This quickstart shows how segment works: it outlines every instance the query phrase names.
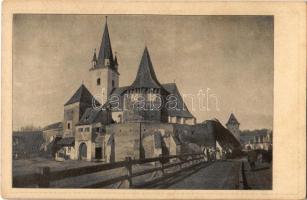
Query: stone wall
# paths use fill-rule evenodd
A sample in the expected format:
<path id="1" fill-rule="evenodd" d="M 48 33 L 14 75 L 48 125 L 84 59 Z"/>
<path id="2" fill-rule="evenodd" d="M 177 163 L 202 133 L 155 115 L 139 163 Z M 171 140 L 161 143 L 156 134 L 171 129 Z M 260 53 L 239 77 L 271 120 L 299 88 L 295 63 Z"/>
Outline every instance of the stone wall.
<path id="1" fill-rule="evenodd" d="M 107 162 L 110 162 L 111 153 L 115 157 L 114 161 L 120 161 L 125 159 L 125 157 L 130 157 L 135 159 L 156 157 L 160 155 L 161 153 L 166 156 L 169 155 L 173 155 L 189 153 L 200 153 L 203 146 L 211 146 L 215 147 L 216 139 L 215 141 L 214 130 L 210 123 L 194 126 L 182 124 L 158 123 L 131 123 L 113 124 L 106 126 L 106 137 L 105 141 Z M 160 135 L 162 141 L 156 145 L 155 141 L 155 135 Z M 112 141 L 114 138 L 114 147 L 111 147 Z M 142 141 L 140 147 L 140 140 Z"/>
<path id="2" fill-rule="evenodd" d="M 112 153 L 111 143 L 110 139 L 114 138 L 114 151 L 115 161 L 117 161 L 124 160 L 126 156 L 127 157 L 136 158 L 134 159 L 139 159 L 139 153 L 134 151 L 134 148 L 136 141 L 140 139 L 140 128 L 139 123 L 126 123 L 122 124 L 113 124 L 106 126 L 106 134 L 107 134 L 105 142 L 107 147 L 106 152 L 106 157 L 110 157 Z"/>
<path id="3" fill-rule="evenodd" d="M 161 149 L 155 147 L 154 134 L 161 134 L 164 143 L 167 148 L 169 148 L 171 144 L 167 139 L 173 132 L 173 125 L 165 123 L 125 123 L 121 124 L 114 124 L 106 126 L 106 134 L 107 134 L 105 142 L 106 148 L 106 155 L 108 158 L 112 154 L 110 144 L 112 143 L 107 144 L 113 134 L 115 147 L 114 148 L 115 161 L 123 160 L 127 157 L 131 157 L 137 159 L 141 157 L 144 158 L 156 157 L 161 151 Z M 140 138 L 142 142 L 140 147 Z"/>

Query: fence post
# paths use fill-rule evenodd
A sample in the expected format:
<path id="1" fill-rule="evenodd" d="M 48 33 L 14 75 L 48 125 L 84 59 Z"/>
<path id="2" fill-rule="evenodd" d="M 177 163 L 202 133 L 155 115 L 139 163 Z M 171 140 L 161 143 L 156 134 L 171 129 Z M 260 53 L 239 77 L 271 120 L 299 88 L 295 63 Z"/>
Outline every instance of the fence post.
<path id="1" fill-rule="evenodd" d="M 128 188 L 132 187 L 132 176 L 131 178 L 132 174 L 132 164 L 131 159 L 132 161 L 131 157 L 127 157 L 125 158 L 126 164 L 126 166 L 125 167 L 127 171 L 127 176 L 128 176 L 127 180 L 127 184 L 126 187 Z"/>
<path id="2" fill-rule="evenodd" d="M 160 159 L 159 160 L 161 167 L 162 176 L 164 176 L 165 173 L 164 168 L 164 164 L 163 155 L 161 154 L 159 155 Z"/>
<path id="3" fill-rule="evenodd" d="M 46 167 L 47 166 L 43 167 L 38 167 L 38 187 L 41 188 L 49 188 L 50 183 L 49 180 L 50 171 L 50 167 Z"/>

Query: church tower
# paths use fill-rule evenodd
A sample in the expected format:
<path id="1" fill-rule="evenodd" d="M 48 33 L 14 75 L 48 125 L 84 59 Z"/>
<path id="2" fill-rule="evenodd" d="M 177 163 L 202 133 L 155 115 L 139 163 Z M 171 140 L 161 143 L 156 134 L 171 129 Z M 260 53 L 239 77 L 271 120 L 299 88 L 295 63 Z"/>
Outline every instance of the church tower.
<path id="1" fill-rule="evenodd" d="M 227 129 L 234 135 L 236 139 L 240 142 L 240 130 L 239 128 L 240 124 L 236 118 L 232 112 L 227 123 L 226 124 Z"/>
<path id="2" fill-rule="evenodd" d="M 131 86 L 127 89 L 126 93 L 127 97 L 125 100 L 124 107 L 126 108 L 123 113 L 124 122 L 167 122 L 167 117 L 166 110 L 163 106 L 161 107 L 158 105 L 163 105 L 163 102 L 165 102 L 165 97 L 168 93 L 167 92 L 160 83 L 157 78 L 153 67 L 147 47 L 145 47 L 139 66 L 137 74 L 135 79 Z"/>
<path id="3" fill-rule="evenodd" d="M 106 102 L 113 89 L 118 87 L 119 83 L 119 76 L 118 67 L 117 56 L 113 57 L 113 55 L 107 21 L 107 16 L 106 21 L 102 38 L 101 45 L 99 50 L 98 57 L 97 57 L 95 49 L 92 61 L 92 65 L 90 69 L 91 79 L 91 85 L 90 89 L 95 98 L 103 104 Z"/>

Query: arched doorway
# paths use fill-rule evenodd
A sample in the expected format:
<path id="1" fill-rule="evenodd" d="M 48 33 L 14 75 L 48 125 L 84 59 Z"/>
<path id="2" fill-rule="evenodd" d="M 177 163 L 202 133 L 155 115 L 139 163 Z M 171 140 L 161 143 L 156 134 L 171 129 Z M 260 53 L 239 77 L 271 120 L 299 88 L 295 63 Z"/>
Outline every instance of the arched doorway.
<path id="1" fill-rule="evenodd" d="M 87 158 L 87 147 L 85 143 L 81 143 L 79 147 L 79 159 L 82 160 L 86 160 Z"/>

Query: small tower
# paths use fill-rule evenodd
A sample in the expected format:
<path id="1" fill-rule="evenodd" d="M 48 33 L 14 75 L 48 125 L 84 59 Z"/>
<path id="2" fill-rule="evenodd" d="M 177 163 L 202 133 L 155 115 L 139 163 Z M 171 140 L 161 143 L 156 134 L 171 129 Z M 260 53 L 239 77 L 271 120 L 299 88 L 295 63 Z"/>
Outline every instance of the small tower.
<path id="1" fill-rule="evenodd" d="M 99 103 L 94 100 L 92 95 L 84 85 L 82 84 L 79 88 L 73 95 L 64 105 L 64 120 L 63 125 L 64 137 L 73 137 L 75 134 L 75 127 L 76 125 L 79 121 L 84 113 L 86 109 L 92 107 L 94 102 L 99 107 Z"/>
<path id="2" fill-rule="evenodd" d="M 118 87 L 119 81 L 118 64 L 116 54 L 114 59 L 113 55 L 107 21 L 107 16 L 106 21 L 102 38 L 101 44 L 97 58 L 96 54 L 96 50 L 95 50 L 92 61 L 92 65 L 90 69 L 91 79 L 90 90 L 93 95 L 103 104 L 106 102 L 113 89 Z"/>
<path id="3" fill-rule="evenodd" d="M 114 65 L 115 70 L 117 71 L 118 69 L 118 65 L 117 56 L 117 52 L 115 52 Z"/>
<path id="4" fill-rule="evenodd" d="M 92 62 L 92 69 L 95 69 L 97 65 L 97 59 L 96 52 L 96 48 L 95 48 L 93 57 Z"/>
<path id="5" fill-rule="evenodd" d="M 240 124 L 236 118 L 232 112 L 227 123 L 226 124 L 227 129 L 235 136 L 238 141 L 240 141 L 240 130 L 239 128 Z"/>
<path id="6" fill-rule="evenodd" d="M 160 121 L 167 122 L 167 117 L 164 113 L 166 109 L 160 109 L 154 106 L 160 103 L 160 98 L 158 97 L 163 97 L 166 93 L 165 89 L 161 85 L 156 77 L 154 70 L 147 47 L 145 47 L 139 66 L 137 74 L 135 80 L 127 90 L 127 97 L 124 104 L 125 108 L 126 108 L 123 113 L 123 117 L 125 122 L 162 122 Z M 143 101 L 139 99 L 145 100 Z"/>

